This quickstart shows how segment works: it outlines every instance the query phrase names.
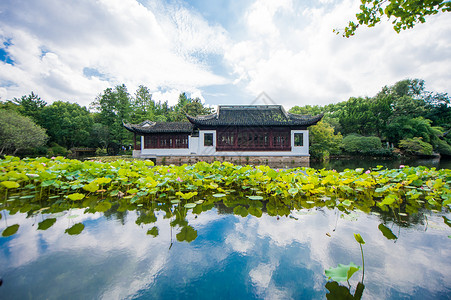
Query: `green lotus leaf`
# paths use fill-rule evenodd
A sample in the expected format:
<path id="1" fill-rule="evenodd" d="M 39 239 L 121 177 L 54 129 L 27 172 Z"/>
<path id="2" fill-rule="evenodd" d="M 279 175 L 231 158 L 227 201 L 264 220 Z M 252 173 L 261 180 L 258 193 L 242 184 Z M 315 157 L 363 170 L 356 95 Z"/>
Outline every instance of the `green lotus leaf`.
<path id="1" fill-rule="evenodd" d="M 100 203 L 99 203 L 94 207 L 95 211 L 100 212 L 105 212 L 111 208 L 112 204 L 109 202 L 102 202 Z"/>
<path id="2" fill-rule="evenodd" d="M 263 200 L 263 197 L 261 196 L 249 196 L 247 197 L 251 200 Z"/>
<path id="3" fill-rule="evenodd" d="M 194 203 L 188 203 L 183 206 L 186 208 L 190 208 L 188 209 L 196 207 L 196 204 Z"/>
<path id="4" fill-rule="evenodd" d="M 181 196 L 183 199 L 187 200 L 197 195 L 199 193 L 197 192 L 193 192 L 183 193 L 179 191 L 175 193 L 177 194 L 175 195 Z"/>
<path id="5" fill-rule="evenodd" d="M 21 185 L 19 183 L 12 181 L 4 181 L 0 183 L 8 189 L 17 188 Z"/>
<path id="6" fill-rule="evenodd" d="M 99 184 L 95 183 L 97 182 L 94 182 L 94 181 L 90 183 L 83 186 L 83 189 L 89 192 L 96 192 L 99 188 Z"/>
<path id="7" fill-rule="evenodd" d="M 250 214 L 256 217 L 260 218 L 262 215 L 262 210 L 260 208 L 256 207 L 249 207 L 248 211 L 249 213 Z"/>
<path id="8" fill-rule="evenodd" d="M 339 282 L 346 281 L 350 279 L 354 273 L 360 270 L 360 266 L 355 265 L 352 261 L 349 265 L 338 264 L 337 268 L 332 268 L 325 270 L 325 275 L 329 277 L 327 278 Z"/>
<path id="9" fill-rule="evenodd" d="M 214 196 L 212 197 L 221 198 L 219 197 L 224 197 L 227 195 L 223 193 L 217 193 L 212 195 Z"/>
<path id="10" fill-rule="evenodd" d="M 73 201 L 77 201 L 82 199 L 86 196 L 83 194 L 79 193 L 75 193 L 73 194 L 67 195 L 66 197 Z"/>
<path id="11" fill-rule="evenodd" d="M 83 223 L 78 223 L 65 230 L 65 233 L 68 233 L 70 235 L 77 235 L 81 233 L 84 229 L 84 227 L 85 227 Z"/>
<path id="12" fill-rule="evenodd" d="M 8 227 L 2 232 L 2 236 L 4 237 L 8 237 L 15 234 L 18 230 L 19 228 L 19 224 L 14 224 L 16 225 L 12 225 Z"/>
<path id="13" fill-rule="evenodd" d="M 98 178 L 94 180 L 96 183 L 101 185 L 110 183 L 112 179 L 110 178 L 100 177 L 102 178 Z"/>
<path id="14" fill-rule="evenodd" d="M 361 236 L 360 234 L 354 234 L 355 239 L 358 243 L 362 245 L 366 243 L 365 242 Z"/>
<path id="15" fill-rule="evenodd" d="M 195 240 L 196 239 L 198 234 L 196 230 L 191 226 L 186 226 L 181 229 L 180 233 L 177 234 L 176 237 L 179 242 L 185 241 L 189 243 Z"/>
<path id="16" fill-rule="evenodd" d="M 153 237 L 157 237 L 159 235 L 159 231 L 158 227 L 155 226 L 153 227 L 147 231 L 147 235 L 152 235 Z"/>
<path id="17" fill-rule="evenodd" d="M 383 224 L 379 224 L 378 228 L 387 239 L 392 240 L 396 240 L 397 238 L 397 236 L 393 234 L 393 232 L 387 227 Z"/>
<path id="18" fill-rule="evenodd" d="M 38 224 L 38 230 L 46 230 L 52 226 L 53 226 L 56 221 L 56 218 L 49 218 L 39 223 Z"/>
<path id="19" fill-rule="evenodd" d="M 237 206 L 233 209 L 233 213 L 236 215 L 240 215 L 242 217 L 246 217 L 248 214 L 248 210 L 244 207 L 239 205 Z"/>

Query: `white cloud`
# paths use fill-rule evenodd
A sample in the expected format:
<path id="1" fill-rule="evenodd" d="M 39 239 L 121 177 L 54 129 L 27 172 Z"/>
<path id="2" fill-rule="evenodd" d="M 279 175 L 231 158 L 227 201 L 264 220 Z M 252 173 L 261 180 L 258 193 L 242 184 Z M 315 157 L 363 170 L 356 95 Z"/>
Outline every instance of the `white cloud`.
<path id="1" fill-rule="evenodd" d="M 49 2 L 39 1 L 18 4 L 8 1 L 1 6 L 4 18 L 0 21 L 3 39 L 11 39 L 12 44 L 8 49 L 15 62 L 14 66 L 0 62 L 0 81 L 12 81 L 16 85 L 6 88 L 7 92 L 2 95 L 7 99 L 27 94 L 32 90 L 46 100 L 50 102 L 61 99 L 75 101 L 87 106 L 107 86 L 125 83 L 131 93 L 141 84 L 147 85 L 151 90 L 162 93 L 166 90 L 189 91 L 207 85 L 225 83 L 225 79 L 211 72 L 196 55 L 200 56 L 221 53 L 223 45 L 227 40 L 224 30 L 218 26 L 211 27 L 198 15 L 183 8 L 171 8 L 165 11 L 167 15 L 152 10 L 133 0 L 122 1 L 76 2 L 58 1 Z M 82 71 L 87 68 L 96 70 L 105 77 L 85 76 Z M 33 14 L 38 17 L 27 20 L 22 16 Z"/>
<path id="2" fill-rule="evenodd" d="M 417 25 L 414 29 L 395 34 L 390 22 L 384 21 L 373 28 L 359 28 L 355 37 L 347 39 L 333 34 L 332 29 L 344 27 L 354 16 L 358 9 L 360 0 L 301 2 L 289 0 L 277 1 L 255 1 L 241 5 L 225 4 L 224 14 L 228 13 L 234 19 L 223 16 L 205 18 L 201 7 L 193 8 L 188 2 L 156 0 L 144 1 L 144 5 L 135 0 L 69 1 L 21 1 L 5 0 L 0 3 L 0 40 L 11 42 L 7 50 L 16 65 L 0 62 L 0 97 L 4 100 L 22 96 L 33 91 L 46 101 L 67 100 L 87 105 L 107 87 L 125 83 L 131 95 L 141 83 L 149 87 L 155 99 L 175 104 L 180 92 L 186 92 L 202 99 L 208 104 L 217 104 L 215 94 L 220 93 L 221 86 L 235 95 L 243 95 L 230 101 L 243 101 L 264 91 L 278 103 L 283 104 L 288 108 L 294 105 L 323 104 L 347 100 L 350 96 L 373 96 L 384 86 L 406 78 L 420 78 L 426 80 L 426 89 L 451 93 L 449 82 L 451 75 L 451 19 L 445 14 L 429 17 L 426 23 Z M 83 73 L 91 69 L 95 74 L 89 76 Z M 214 91 L 204 92 L 211 87 Z"/>

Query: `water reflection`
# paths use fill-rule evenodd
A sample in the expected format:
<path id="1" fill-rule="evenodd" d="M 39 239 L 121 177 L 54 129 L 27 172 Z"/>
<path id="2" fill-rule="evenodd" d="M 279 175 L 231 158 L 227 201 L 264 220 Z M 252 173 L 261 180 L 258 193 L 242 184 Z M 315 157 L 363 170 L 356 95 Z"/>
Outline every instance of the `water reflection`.
<path id="1" fill-rule="evenodd" d="M 395 299 L 402 297 L 422 299 L 433 298 L 445 298 L 451 296 L 451 259 L 448 254 L 450 228 L 446 222 L 451 216 L 427 211 L 421 211 L 402 221 L 392 213 L 374 210 L 369 214 L 357 211 L 348 214 L 335 208 L 288 209 L 287 214 L 284 202 L 261 203 L 261 217 L 236 213 L 232 204 L 244 207 L 243 200 L 229 199 L 213 204 L 201 204 L 198 209 L 187 209 L 180 203 L 154 203 L 136 210 L 124 210 L 119 202 L 103 214 L 81 208 L 60 212 L 43 210 L 41 214 L 16 213 L 12 215 L 3 210 L 2 230 L 14 223 L 21 225 L 16 234 L 1 239 L 0 264 L 4 267 L 0 275 L 4 280 L 0 293 L 0 298 L 17 299 L 32 298 L 73 298 L 206 299 L 255 298 L 278 299 L 323 298 L 327 294 L 341 293 L 342 289 L 327 281 L 323 271 L 340 263 L 360 262 L 360 250 L 353 237 L 353 232 L 360 232 L 366 241 L 365 256 L 365 284 L 364 299 Z M 83 224 L 84 228 L 79 234 L 69 235 L 65 231 L 77 224 Z M 358 276 L 349 281 L 354 288 L 358 286 Z M 158 227 L 158 234 L 148 233 Z M 53 218 L 52 224 L 44 222 Z M 350 295 L 357 295 L 352 288 Z M 397 239 L 391 238 L 390 231 Z"/>

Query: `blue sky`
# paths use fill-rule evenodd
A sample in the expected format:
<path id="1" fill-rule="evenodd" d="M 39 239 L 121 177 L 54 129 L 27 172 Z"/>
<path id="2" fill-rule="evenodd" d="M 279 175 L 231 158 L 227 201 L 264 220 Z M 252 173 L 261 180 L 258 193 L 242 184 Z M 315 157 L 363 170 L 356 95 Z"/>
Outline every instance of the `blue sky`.
<path id="1" fill-rule="evenodd" d="M 348 39 L 335 35 L 331 30 L 344 27 L 357 11 L 360 1 L 348 0 L 321 0 L 315 1 L 281 0 L 208 1 L 114 0 L 36 0 L 32 1 L 2 0 L 0 4 L 0 100 L 4 101 L 34 92 L 49 103 L 58 100 L 74 102 L 87 106 L 106 88 L 125 83 L 132 96 L 139 85 L 145 85 L 152 91 L 154 99 L 174 104 L 181 91 L 202 99 L 209 105 L 228 104 L 249 104 L 264 91 L 275 103 L 284 105 L 287 109 L 295 105 L 321 105 L 343 101 L 353 96 L 373 96 L 384 86 L 408 78 L 424 78 L 427 90 L 451 93 L 451 20 L 449 13 L 428 18 L 426 23 L 399 34 L 394 32 L 390 23 L 386 21 L 374 28 L 360 28 L 355 37 Z"/>

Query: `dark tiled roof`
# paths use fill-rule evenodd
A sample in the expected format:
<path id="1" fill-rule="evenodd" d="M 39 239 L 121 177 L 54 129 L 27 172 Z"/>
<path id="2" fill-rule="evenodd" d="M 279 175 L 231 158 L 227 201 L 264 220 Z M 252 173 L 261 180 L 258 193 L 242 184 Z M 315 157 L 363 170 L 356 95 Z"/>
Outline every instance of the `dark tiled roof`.
<path id="1" fill-rule="evenodd" d="M 186 122 L 152 122 L 147 120 L 139 124 L 130 124 L 123 122 L 123 126 L 128 130 L 135 133 L 139 134 L 154 133 L 191 133 L 193 130 L 193 124 Z"/>
<path id="2" fill-rule="evenodd" d="M 194 117 L 187 115 L 188 120 L 192 123 L 199 126 L 308 126 L 316 124 L 323 116 L 323 114 L 315 116 L 291 114 L 292 113 L 287 113 L 281 105 L 251 105 L 249 106 L 238 105 L 234 106 L 219 106 L 217 113 L 208 115 Z"/>

